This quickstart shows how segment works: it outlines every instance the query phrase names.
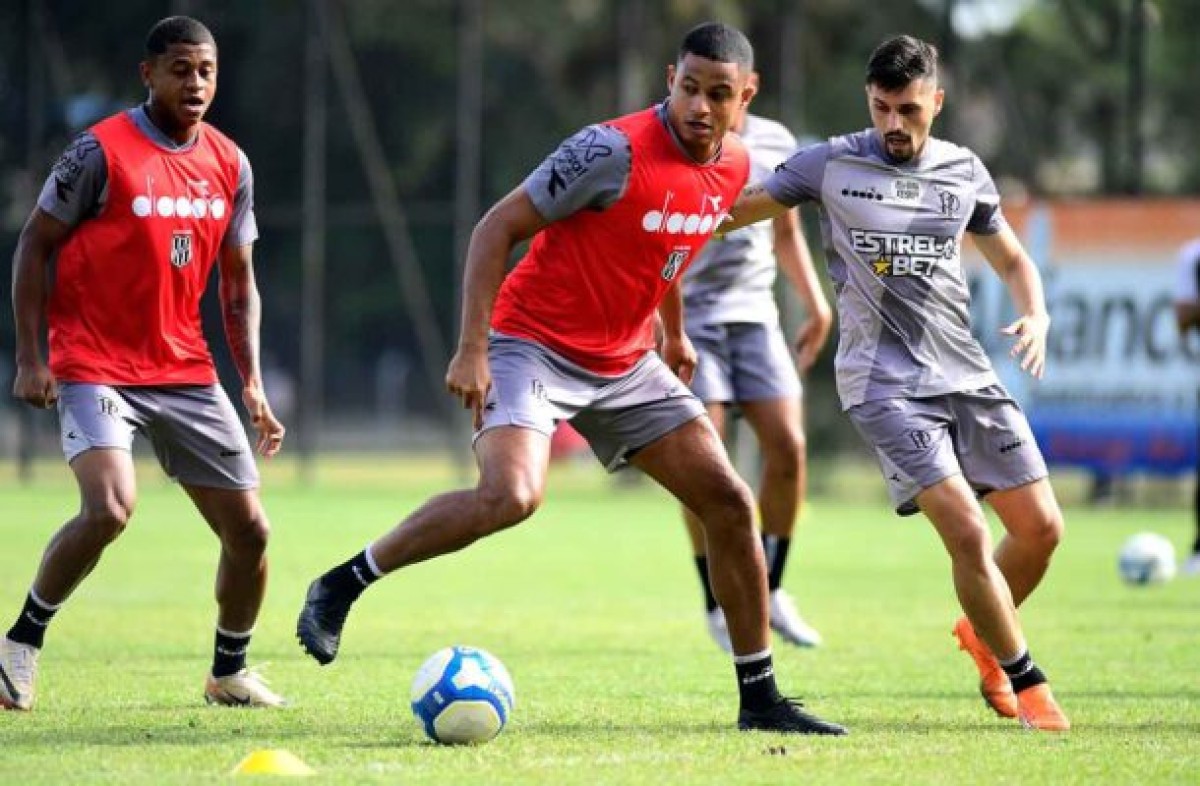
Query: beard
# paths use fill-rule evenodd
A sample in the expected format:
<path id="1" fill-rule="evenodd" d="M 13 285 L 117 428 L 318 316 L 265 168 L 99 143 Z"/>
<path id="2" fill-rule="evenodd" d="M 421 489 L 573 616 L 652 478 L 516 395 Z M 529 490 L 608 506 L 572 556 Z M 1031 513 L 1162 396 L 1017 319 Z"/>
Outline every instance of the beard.
<path id="1" fill-rule="evenodd" d="M 898 161 L 902 162 L 906 162 L 912 159 L 915 153 L 915 149 L 909 136 L 885 136 L 885 148 L 889 156 Z"/>

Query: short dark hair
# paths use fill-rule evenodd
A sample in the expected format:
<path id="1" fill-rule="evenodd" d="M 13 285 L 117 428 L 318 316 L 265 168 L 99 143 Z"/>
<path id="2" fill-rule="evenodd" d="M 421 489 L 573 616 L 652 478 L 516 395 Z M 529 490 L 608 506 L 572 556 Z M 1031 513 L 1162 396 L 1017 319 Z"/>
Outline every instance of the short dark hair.
<path id="1" fill-rule="evenodd" d="M 145 51 L 148 58 L 164 54 L 171 44 L 189 44 L 194 45 L 209 44 L 216 48 L 216 42 L 210 30 L 201 22 L 193 18 L 185 16 L 172 16 L 160 20 L 148 33 L 145 44 Z"/>
<path id="2" fill-rule="evenodd" d="M 687 53 L 718 62 L 733 63 L 748 71 L 753 70 L 754 64 L 753 48 L 746 36 L 738 29 L 720 22 L 706 22 L 695 27 L 686 34 L 680 46 L 677 59 L 682 60 Z"/>
<path id="3" fill-rule="evenodd" d="M 938 75 L 938 51 L 932 44 L 908 35 L 899 35 L 884 41 L 871 53 L 866 72 L 866 83 L 875 85 L 887 91 L 900 90 L 917 79 L 928 79 L 936 82 Z"/>

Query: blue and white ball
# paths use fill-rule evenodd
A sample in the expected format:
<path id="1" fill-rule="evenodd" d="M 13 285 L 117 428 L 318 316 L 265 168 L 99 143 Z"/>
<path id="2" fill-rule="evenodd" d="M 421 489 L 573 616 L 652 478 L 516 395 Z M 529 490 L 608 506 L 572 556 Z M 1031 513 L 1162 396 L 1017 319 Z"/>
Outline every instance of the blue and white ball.
<path id="1" fill-rule="evenodd" d="M 1131 536 L 1121 548 L 1118 565 L 1121 577 L 1130 585 L 1162 584 L 1174 577 L 1176 570 L 1176 554 L 1172 543 L 1164 537 L 1155 533 L 1145 532 Z"/>
<path id="2" fill-rule="evenodd" d="M 499 660 L 485 650 L 466 646 L 453 646 L 438 651 L 425 661 L 416 674 L 411 688 L 411 708 L 429 738 L 441 744 L 476 744 L 490 741 L 504 728 L 515 706 L 515 689 L 508 671 Z"/>

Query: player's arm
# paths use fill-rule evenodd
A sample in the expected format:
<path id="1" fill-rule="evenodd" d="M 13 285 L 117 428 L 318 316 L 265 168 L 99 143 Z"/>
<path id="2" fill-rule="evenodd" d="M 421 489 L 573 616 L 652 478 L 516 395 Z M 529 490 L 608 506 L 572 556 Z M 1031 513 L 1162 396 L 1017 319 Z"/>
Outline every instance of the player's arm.
<path id="1" fill-rule="evenodd" d="M 49 261 L 79 223 L 94 215 L 102 204 L 107 188 L 107 163 L 102 148 L 90 132 L 83 132 L 71 141 L 56 161 L 43 185 L 36 204 L 21 232 L 13 259 L 12 300 L 16 333 L 16 375 L 12 392 L 15 397 L 41 408 L 52 407 L 57 398 L 57 383 L 44 358 L 42 336 L 46 323 L 46 307 L 51 288 L 48 272 Z"/>
<path id="2" fill-rule="evenodd" d="M 581 210 L 603 210 L 617 200 L 625 188 L 630 168 L 628 143 L 622 132 L 607 126 L 595 125 L 586 127 L 560 144 L 521 184 L 490 209 L 472 232 L 465 264 L 464 295 L 459 344 L 446 376 L 446 387 L 462 400 L 464 408 L 474 409 L 476 427 L 481 426 L 483 404 L 491 383 L 487 354 L 488 335 L 494 304 L 514 248 L 553 222 L 563 220 Z"/>
<path id="3" fill-rule="evenodd" d="M 690 385 L 698 362 L 698 357 L 691 342 L 684 329 L 684 307 L 681 281 L 678 277 L 667 290 L 657 309 L 656 330 L 661 332 L 657 342 L 659 353 L 663 360 L 682 382 Z"/>
<path id="4" fill-rule="evenodd" d="M 474 410 L 476 428 L 481 426 L 482 406 L 491 382 L 487 359 L 488 336 L 494 303 L 505 275 L 510 254 L 518 244 L 530 238 L 548 224 L 534 205 L 525 186 L 520 185 L 494 205 L 477 224 L 470 237 L 465 264 L 462 313 L 458 346 L 449 366 L 445 382 L 448 390 L 461 399 L 464 407 Z"/>
<path id="5" fill-rule="evenodd" d="M 1194 302 L 1174 302 L 1174 306 L 1177 328 L 1180 336 L 1185 336 L 1189 330 L 1200 329 L 1200 303 Z"/>
<path id="6" fill-rule="evenodd" d="M 12 300 L 16 337 L 16 373 L 13 390 L 14 397 L 40 408 L 52 407 L 57 399 L 57 384 L 46 363 L 42 338 L 45 322 L 46 306 L 50 292 L 48 269 L 50 258 L 71 232 L 72 227 L 39 208 L 34 207 L 20 234 L 13 259 Z"/>
<path id="7" fill-rule="evenodd" d="M 731 210 L 729 216 L 719 227 L 718 234 L 724 234 L 760 221 L 777 218 L 789 210 L 789 206 L 780 203 L 770 194 L 762 184 L 751 184 L 744 188 Z"/>
<path id="8" fill-rule="evenodd" d="M 285 429 L 272 412 L 263 387 L 260 359 L 261 299 L 256 283 L 253 266 L 253 244 L 224 244 L 219 255 L 219 297 L 225 334 L 232 358 L 242 380 L 242 400 L 258 434 L 256 450 L 268 459 L 281 449 Z"/>
<path id="9" fill-rule="evenodd" d="M 1003 223 L 999 230 L 992 234 L 973 234 L 977 246 L 1008 289 L 1020 317 L 1002 331 L 1017 338 L 1010 352 L 1013 357 L 1020 357 L 1020 367 L 1039 379 L 1044 373 L 1047 336 L 1050 322 L 1041 277 L 1035 265 L 1007 223 Z"/>
<path id="10" fill-rule="evenodd" d="M 751 184 L 744 188 L 731 210 L 729 219 L 722 223 L 718 231 L 723 234 L 760 221 L 778 218 L 791 208 L 805 201 L 818 200 L 820 196 L 820 185 L 830 153 L 829 144 L 823 143 L 798 149 L 762 182 Z"/>
<path id="11" fill-rule="evenodd" d="M 805 319 L 798 329 L 795 345 L 799 370 L 803 373 L 813 365 L 828 337 L 832 324 L 832 310 L 820 286 L 814 263 L 802 230 L 797 209 L 789 209 L 773 220 L 774 250 L 779 267 L 800 299 L 805 309 Z"/>
<path id="12" fill-rule="evenodd" d="M 1186 340 L 1189 330 L 1200 329 L 1200 273 L 1200 241 L 1186 246 L 1182 249 L 1176 265 L 1173 305 L 1179 337 Z"/>

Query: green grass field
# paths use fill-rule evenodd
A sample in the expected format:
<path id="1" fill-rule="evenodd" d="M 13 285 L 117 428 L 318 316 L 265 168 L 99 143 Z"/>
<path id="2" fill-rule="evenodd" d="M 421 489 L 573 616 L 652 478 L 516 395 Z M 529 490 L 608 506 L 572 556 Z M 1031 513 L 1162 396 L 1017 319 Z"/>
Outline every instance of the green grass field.
<path id="1" fill-rule="evenodd" d="M 207 708 L 200 697 L 211 646 L 216 543 L 181 494 L 146 465 L 135 522 L 54 622 L 42 660 L 39 702 L 33 714 L 0 713 L 0 783 L 208 783 L 224 780 L 241 757 L 256 749 L 287 748 L 319 772 L 315 782 L 435 784 L 886 783 L 995 784 L 1196 783 L 1200 771 L 1200 579 L 1135 590 L 1119 583 L 1114 564 L 1120 542 L 1135 530 L 1152 529 L 1185 546 L 1192 524 L 1184 507 L 1068 509 L 1068 535 L 1049 576 L 1022 615 L 1032 647 L 1075 726 L 1067 735 L 1036 734 L 989 715 L 975 692 L 974 669 L 949 636 L 956 613 L 946 558 L 927 523 L 891 516 L 870 473 L 844 493 L 812 499 L 785 583 L 828 643 L 814 652 L 776 646 L 776 665 L 785 692 L 801 695 L 815 712 L 852 728 L 847 739 L 811 739 L 737 733 L 733 666 L 705 637 L 697 583 L 674 505 L 651 484 L 618 489 L 594 467 L 556 469 L 546 504 L 531 522 L 467 550 L 394 575 L 372 589 L 353 611 L 338 662 L 322 669 L 302 654 L 293 638 L 294 619 L 309 579 L 360 548 L 428 495 L 455 482 L 436 462 L 373 462 L 321 467 L 316 483 L 300 484 L 286 463 L 269 470 L 265 498 L 273 521 L 272 582 L 251 655 L 294 706 L 275 712 Z M 409 681 L 424 657 L 453 642 L 483 646 L 502 658 L 515 678 L 518 705 L 510 726 L 494 743 L 474 748 L 443 748 L 427 743 L 408 710 Z M 46 539 L 77 504 L 65 469 L 48 464 L 28 489 L 0 480 L 0 631 L 16 613 Z"/>

